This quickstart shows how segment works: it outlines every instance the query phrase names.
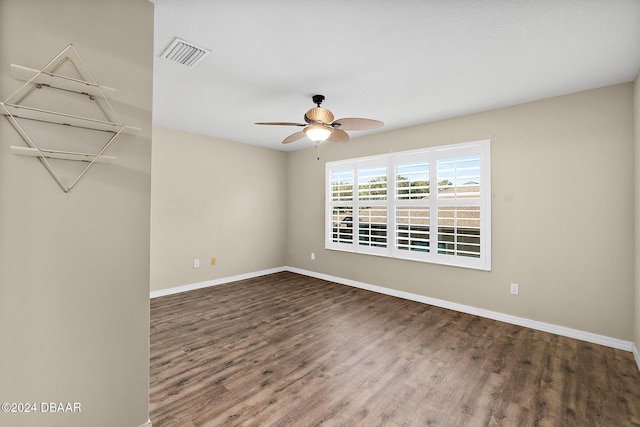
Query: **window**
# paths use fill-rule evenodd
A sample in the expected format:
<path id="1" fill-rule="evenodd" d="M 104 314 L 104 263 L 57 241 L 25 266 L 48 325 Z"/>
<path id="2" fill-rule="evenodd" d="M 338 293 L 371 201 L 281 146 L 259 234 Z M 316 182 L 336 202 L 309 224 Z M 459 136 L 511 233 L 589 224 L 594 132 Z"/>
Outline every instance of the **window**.
<path id="1" fill-rule="evenodd" d="M 490 208 L 491 204 L 490 173 L 490 141 L 479 141 L 327 163 L 326 168 L 326 248 L 361 253 L 481 269 L 490 271 Z"/>

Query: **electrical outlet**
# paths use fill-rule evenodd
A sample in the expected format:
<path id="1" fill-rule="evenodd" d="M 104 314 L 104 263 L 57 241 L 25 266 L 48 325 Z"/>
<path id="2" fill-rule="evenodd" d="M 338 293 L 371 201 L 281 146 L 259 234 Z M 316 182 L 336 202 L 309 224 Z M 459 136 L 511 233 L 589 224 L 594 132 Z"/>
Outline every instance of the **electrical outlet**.
<path id="1" fill-rule="evenodd" d="M 511 283 L 510 286 L 510 293 L 514 295 L 518 295 L 519 293 L 519 285 L 515 283 Z"/>
<path id="2" fill-rule="evenodd" d="M 193 262 L 193 268 L 195 269 L 199 268 L 200 262 L 199 264 L 199 259 L 194 259 Z"/>
<path id="3" fill-rule="evenodd" d="M 315 253 L 311 253 L 311 260 L 315 260 Z"/>
<path id="4" fill-rule="evenodd" d="M 211 265 L 215 265 L 216 263 L 216 257 L 211 257 Z"/>

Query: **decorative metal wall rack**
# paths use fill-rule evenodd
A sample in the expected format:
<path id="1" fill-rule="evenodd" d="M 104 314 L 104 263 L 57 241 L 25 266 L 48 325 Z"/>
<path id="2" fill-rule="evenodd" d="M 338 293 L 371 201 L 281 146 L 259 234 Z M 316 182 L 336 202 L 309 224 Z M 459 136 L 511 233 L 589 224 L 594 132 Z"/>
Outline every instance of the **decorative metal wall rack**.
<path id="1" fill-rule="evenodd" d="M 65 193 L 70 191 L 85 174 L 94 163 L 112 161 L 115 157 L 103 155 L 105 151 L 121 133 L 136 133 L 141 129 L 124 125 L 104 94 L 113 94 L 115 89 L 98 85 L 74 45 L 70 44 L 40 70 L 11 64 L 11 74 L 13 78 L 26 82 L 3 102 L 0 102 L 0 111 L 10 122 L 28 146 L 11 146 L 10 149 L 13 154 L 38 157 Z M 74 132 L 84 138 L 90 135 L 96 135 L 91 144 L 86 144 L 81 147 L 93 147 L 88 152 L 76 149 L 74 144 L 65 132 Z M 67 105 L 78 100 L 80 104 L 73 113 L 52 111 L 49 106 L 42 106 L 48 102 L 57 105 L 61 97 L 71 98 L 61 103 Z M 70 175 L 61 173 L 60 166 L 54 167 L 54 161 L 65 160 L 83 162 L 82 166 L 72 171 Z M 99 118 L 86 117 L 85 113 L 91 110 L 98 113 Z M 39 95 L 41 89 L 52 90 L 48 95 Z M 53 143 L 56 147 L 45 147 L 47 143 Z M 32 127 L 40 122 L 40 129 Z"/>

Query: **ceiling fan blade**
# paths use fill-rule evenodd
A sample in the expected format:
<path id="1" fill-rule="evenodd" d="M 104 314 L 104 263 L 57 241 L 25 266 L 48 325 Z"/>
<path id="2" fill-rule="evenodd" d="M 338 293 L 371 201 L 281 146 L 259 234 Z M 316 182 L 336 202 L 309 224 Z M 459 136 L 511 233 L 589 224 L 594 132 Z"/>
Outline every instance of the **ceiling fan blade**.
<path id="1" fill-rule="evenodd" d="M 333 127 L 345 130 L 355 131 L 360 130 L 366 130 L 379 128 L 383 126 L 383 122 L 377 120 L 361 118 L 344 118 L 336 120 L 332 124 Z"/>
<path id="2" fill-rule="evenodd" d="M 331 123 L 334 119 L 334 115 L 330 110 L 320 107 L 316 107 L 309 110 L 305 115 L 305 121 L 308 123 L 321 122 L 326 124 Z"/>
<path id="3" fill-rule="evenodd" d="M 299 126 L 303 127 L 307 125 L 305 124 L 298 123 L 292 122 L 257 122 L 254 124 L 259 125 L 269 125 L 288 126 Z"/>
<path id="4" fill-rule="evenodd" d="M 349 142 L 350 138 L 348 134 L 344 131 L 340 129 L 334 129 L 333 131 L 327 140 L 329 142 L 339 142 L 337 143 L 345 142 Z"/>
<path id="5" fill-rule="evenodd" d="M 283 140 L 282 143 L 285 144 L 291 143 L 299 140 L 305 137 L 306 135 L 304 131 L 300 131 L 290 135 Z"/>

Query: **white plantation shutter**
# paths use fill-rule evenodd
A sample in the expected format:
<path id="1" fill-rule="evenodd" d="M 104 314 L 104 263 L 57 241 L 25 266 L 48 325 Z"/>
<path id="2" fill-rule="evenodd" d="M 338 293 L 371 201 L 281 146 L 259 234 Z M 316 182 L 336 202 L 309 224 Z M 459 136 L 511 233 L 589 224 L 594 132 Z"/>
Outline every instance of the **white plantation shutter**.
<path id="1" fill-rule="evenodd" d="M 428 206 L 400 206 L 396 208 L 395 223 L 395 249 L 401 251 L 409 251 L 430 252 L 430 210 Z"/>
<path id="2" fill-rule="evenodd" d="M 384 166 L 368 167 L 358 169 L 358 199 L 361 201 L 386 200 L 387 196 L 387 169 L 385 164 Z"/>
<path id="3" fill-rule="evenodd" d="M 400 155 L 395 157 L 394 165 L 395 169 L 395 239 L 394 256 L 419 260 L 425 258 L 424 254 L 430 252 L 430 172 L 431 166 L 428 156 L 417 153 L 413 153 L 409 155 Z"/>
<path id="4" fill-rule="evenodd" d="M 430 164 L 428 159 L 420 161 L 416 161 L 409 163 L 401 163 L 396 165 L 396 173 L 395 177 L 396 183 L 396 199 L 401 200 L 415 200 L 428 199 L 430 187 Z"/>
<path id="5" fill-rule="evenodd" d="M 327 183 L 326 248 L 488 270 L 491 268 L 490 259 L 490 140 L 443 146 L 379 156 L 327 163 Z"/>
<path id="6" fill-rule="evenodd" d="M 438 200 L 437 229 L 438 240 L 437 238 L 438 254 L 442 255 L 480 258 L 482 250 L 481 241 L 481 190 L 481 158 L 480 153 L 459 157 L 437 159 Z"/>
<path id="7" fill-rule="evenodd" d="M 354 169 L 341 170 L 331 171 L 329 177 L 329 196 L 331 212 L 330 214 L 331 234 L 331 242 L 338 244 L 353 244 L 353 221 L 354 199 L 353 195 L 354 185 Z"/>
<path id="8" fill-rule="evenodd" d="M 480 258 L 481 251 L 480 220 L 480 208 L 471 206 L 442 206 L 438 208 L 438 215 L 437 219 L 438 227 L 437 231 L 438 237 L 438 252 L 439 254 Z"/>
<path id="9" fill-rule="evenodd" d="M 358 245 L 373 248 L 387 248 L 387 167 L 384 163 L 383 165 L 365 166 L 358 169 L 358 213 L 357 217 L 358 225 Z"/>

